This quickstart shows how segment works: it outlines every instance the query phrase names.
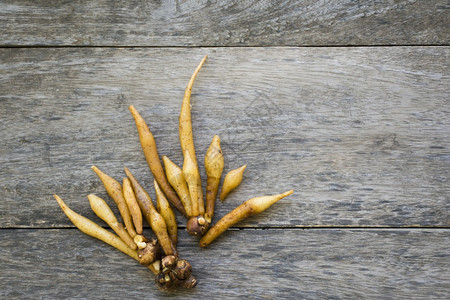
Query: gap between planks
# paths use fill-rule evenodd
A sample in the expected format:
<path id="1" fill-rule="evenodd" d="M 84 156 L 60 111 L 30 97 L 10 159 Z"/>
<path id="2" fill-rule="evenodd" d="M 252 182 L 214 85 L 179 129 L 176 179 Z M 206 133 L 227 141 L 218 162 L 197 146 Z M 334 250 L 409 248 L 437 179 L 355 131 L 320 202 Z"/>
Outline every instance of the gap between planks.
<path id="1" fill-rule="evenodd" d="M 263 48 L 381 48 L 386 47 L 390 48 L 399 47 L 449 47 L 450 44 L 394 44 L 396 45 L 388 44 L 379 44 L 375 45 L 367 44 L 351 45 L 353 44 L 343 45 L 327 45 L 323 44 L 319 45 L 306 45 L 286 44 L 281 46 L 279 45 L 254 45 L 250 46 L 244 45 L 236 45 L 230 46 L 226 45 L 222 46 L 216 46 L 208 45 L 202 46 L 196 45 L 176 46 L 140 45 L 68 45 L 21 45 L 0 45 L 0 49 L 19 48 L 30 49 L 37 48 L 35 49 L 48 48 L 98 48 L 131 49 L 185 49 L 218 48 L 256 48 L 254 49 Z"/>

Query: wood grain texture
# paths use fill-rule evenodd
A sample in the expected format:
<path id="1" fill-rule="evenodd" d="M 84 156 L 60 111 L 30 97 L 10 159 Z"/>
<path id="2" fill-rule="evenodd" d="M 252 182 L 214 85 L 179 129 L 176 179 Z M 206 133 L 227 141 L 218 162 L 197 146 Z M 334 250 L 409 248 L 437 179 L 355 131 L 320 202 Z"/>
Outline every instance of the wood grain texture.
<path id="1" fill-rule="evenodd" d="M 5 1 L 0 2 L 0 280 L 0 299 L 109 299 L 113 298 L 140 299 L 170 298 L 183 299 L 450 299 L 450 71 L 450 35 L 449 2 L 445 0 L 335 1 L 232 1 L 228 0 L 114 1 Z M 152 181 L 128 107 L 132 103 L 146 119 L 156 139 L 160 155 L 167 155 L 179 165 L 183 161 L 178 140 L 178 117 L 183 94 L 190 75 L 205 53 L 210 56 L 195 82 L 192 100 L 194 139 L 204 185 L 203 156 L 214 134 L 220 135 L 225 159 L 225 172 L 247 163 L 244 181 L 222 204 L 218 201 L 213 223 L 248 198 L 295 189 L 295 193 L 261 214 L 236 225 L 206 249 L 199 249 L 196 239 L 185 232 L 185 220 L 177 212 L 180 255 L 191 262 L 200 285 L 193 289 L 164 294 L 156 289 L 151 272 L 117 250 L 74 229 L 51 195 L 57 192 L 72 209 L 104 226 L 90 209 L 86 195 L 92 192 L 106 199 L 119 213 L 90 167 L 94 164 L 121 182 L 126 165 L 154 197 Z M 398 47 L 363 47 L 390 45 Z"/>
<path id="2" fill-rule="evenodd" d="M 154 197 L 151 174 L 146 165 L 128 105 L 133 104 L 147 121 L 155 137 L 160 153 L 181 165 L 182 159 L 178 138 L 178 117 L 184 89 L 193 70 L 204 54 L 210 56 L 195 82 L 192 99 L 194 138 L 204 182 L 203 156 L 214 134 L 221 136 L 225 162 L 224 174 L 236 167 L 247 164 L 243 182 L 223 203 L 216 206 L 215 221 L 244 201 L 255 196 L 274 194 L 294 189 L 295 193 L 265 212 L 238 225 L 242 227 L 352 226 L 450 226 L 450 187 L 449 48 L 443 47 L 284 48 L 130 49 L 82 48 L 0 49 L 1 118 L 0 171 L 0 227 L 49 227 L 72 226 L 62 213 L 51 195 L 56 192 L 77 212 L 96 220 L 88 205 L 86 194 L 93 193 L 109 199 L 100 182 L 89 167 L 94 164 L 120 181 L 124 175 L 123 167 L 127 165 Z M 186 222 L 179 216 L 180 227 Z"/>
<path id="3" fill-rule="evenodd" d="M 448 230 L 304 230 L 297 229 L 272 230 L 244 230 L 227 232 L 208 249 L 199 249 L 193 237 L 181 232 L 179 249 L 182 256 L 191 262 L 199 283 L 197 287 L 190 291 L 184 290 L 169 294 L 158 291 L 153 282 L 153 274 L 124 254 L 74 229 L 60 230 L 27 230 L 0 230 L 1 265 L 0 280 L 0 297 L 7 299 L 40 298 L 71 298 L 108 299 L 113 298 L 140 299 L 169 298 L 182 299 L 206 299 L 214 295 L 215 299 L 241 299 L 245 297 L 251 299 L 290 299 L 294 297 L 305 299 L 446 299 L 450 293 L 450 285 L 448 281 L 450 274 L 450 236 Z"/>
<path id="4" fill-rule="evenodd" d="M 447 0 L 415 1 L 417 0 L 365 1 L 342 0 L 336 1 L 311 0 L 295 1 L 247 1 L 223 0 L 193 1 L 189 0 L 161 1 L 136 0 L 121 2 L 112 0 L 92 1 L 59 1 L 55 3 L 46 1 L 23 1 L 8 0 L 0 2 L 0 45 L 93 46 L 238 46 L 359 45 L 450 45 L 449 12 L 449 4 Z"/>

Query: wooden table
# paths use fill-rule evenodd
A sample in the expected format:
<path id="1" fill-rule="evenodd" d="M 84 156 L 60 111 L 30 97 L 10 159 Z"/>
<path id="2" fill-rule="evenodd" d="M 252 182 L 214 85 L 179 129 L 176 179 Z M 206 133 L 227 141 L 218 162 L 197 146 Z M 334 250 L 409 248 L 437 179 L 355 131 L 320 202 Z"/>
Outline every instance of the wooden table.
<path id="1" fill-rule="evenodd" d="M 282 1 L 90 1 L 9 1 L 0 2 L 0 114 L 1 118 L 0 173 L 0 299 L 118 298 L 123 299 L 185 298 L 205 299 L 244 298 L 253 299 L 376 299 L 448 299 L 450 295 L 450 73 L 449 1 Z M 198 239 L 185 234 L 185 221 L 178 213 L 180 254 L 191 262 L 199 283 L 195 289 L 166 293 L 156 290 L 152 273 L 124 254 L 78 231 L 63 214 L 51 194 L 59 194 L 72 209 L 106 227 L 90 210 L 86 195 L 92 192 L 112 202 L 90 167 L 94 164 L 120 181 L 124 175 L 123 166 L 130 168 L 154 197 L 152 178 L 144 158 L 128 105 L 134 105 L 148 122 L 161 153 L 181 165 L 182 157 L 178 139 L 178 116 L 185 87 L 194 68 L 206 53 L 209 57 L 195 83 L 192 98 L 194 138 L 204 181 L 203 156 L 214 134 L 221 136 L 226 172 L 244 164 L 248 165 L 243 182 L 223 203 L 217 202 L 214 222 L 248 198 L 295 189 L 295 193 L 263 213 L 238 224 L 205 249 L 198 248 Z"/>

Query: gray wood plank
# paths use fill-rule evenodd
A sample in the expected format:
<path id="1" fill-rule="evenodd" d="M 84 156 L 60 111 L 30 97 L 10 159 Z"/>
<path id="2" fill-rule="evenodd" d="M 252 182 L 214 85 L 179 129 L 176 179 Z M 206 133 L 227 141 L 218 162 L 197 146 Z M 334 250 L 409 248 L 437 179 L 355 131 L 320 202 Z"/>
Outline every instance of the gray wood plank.
<path id="1" fill-rule="evenodd" d="M 132 259 L 118 251 L 74 229 L 59 230 L 32 229 L 0 230 L 1 265 L 0 280 L 0 296 L 5 299 L 42 298 L 75 298 L 104 299 L 121 297 L 126 299 L 181 298 L 209 299 L 213 294 L 215 299 L 231 299 L 246 297 L 252 299 L 283 299 L 297 297 L 304 299 L 447 299 L 450 294 L 450 285 L 448 281 L 450 274 L 450 236 L 448 230 L 304 230 L 296 229 L 274 230 L 253 230 L 229 231 L 207 249 L 198 249 L 194 238 L 181 232 L 179 250 L 181 255 L 191 262 L 199 283 L 193 291 L 183 290 L 169 294 L 158 291 L 154 285 L 152 274 Z"/>
<path id="2" fill-rule="evenodd" d="M 412 0 L 380 1 L 351 1 L 347 0 L 331 1 L 306 0 L 302 1 L 232 1 L 228 0 L 200 1 L 149 1 L 137 0 L 121 2 L 111 0 L 97 1 L 60 1 L 56 3 L 45 1 L 23 1 L 8 0 L 0 2 L 0 45 L 20 45 L 132 46 L 239 46 L 358 45 L 450 45 L 449 5 L 447 0 L 416 1 Z"/>
<path id="3" fill-rule="evenodd" d="M 178 136 L 178 117 L 184 89 L 193 70 L 204 54 L 210 55 L 195 84 L 192 102 L 194 137 L 203 179 L 205 181 L 202 158 L 214 134 L 221 136 L 225 160 L 225 172 L 244 164 L 248 165 L 243 182 L 223 204 L 216 204 L 216 220 L 248 198 L 295 189 L 295 193 L 260 215 L 241 223 L 240 227 L 353 226 L 450 226 L 450 188 L 449 47 L 371 47 L 339 48 L 258 48 L 129 49 L 85 48 L 0 49 L 0 120 L 0 166 L 1 189 L 0 195 L 0 227 L 50 227 L 71 226 L 51 195 L 56 192 L 76 211 L 97 220 L 89 208 L 86 195 L 92 193 L 108 198 L 100 182 L 90 168 L 94 164 L 119 180 L 124 176 L 123 167 L 128 166 L 147 188 L 151 187 L 152 178 L 141 151 L 134 123 L 127 107 L 134 104 L 148 122 L 156 138 L 160 155 L 169 155 L 178 165 L 182 162 Z"/>

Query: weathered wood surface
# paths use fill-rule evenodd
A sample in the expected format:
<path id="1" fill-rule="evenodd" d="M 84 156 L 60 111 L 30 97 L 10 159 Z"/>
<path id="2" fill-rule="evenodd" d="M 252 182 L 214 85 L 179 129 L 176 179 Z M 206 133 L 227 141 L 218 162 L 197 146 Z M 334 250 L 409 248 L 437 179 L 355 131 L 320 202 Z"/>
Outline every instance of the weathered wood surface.
<path id="1" fill-rule="evenodd" d="M 0 45 L 20 45 L 114 46 L 237 46 L 358 45 L 450 45 L 450 19 L 449 4 L 447 0 L 418 1 L 414 0 L 376 1 L 352 1 L 348 0 L 330 1 L 307 0 L 303 1 L 179 1 L 116 1 L 112 0 L 98 1 L 21 1 L 7 0 L 0 3 Z"/>
<path id="2" fill-rule="evenodd" d="M 447 299 L 450 294 L 450 236 L 448 230 L 308 230 L 295 229 L 245 230 L 228 232 L 207 249 L 199 249 L 195 243 L 196 239 L 181 233 L 179 249 L 183 256 L 192 262 L 194 270 L 199 282 L 195 289 L 167 294 L 158 291 L 153 282 L 153 275 L 132 259 L 116 250 L 73 229 L 61 230 L 23 230 L 0 230 L 0 246 L 2 250 L 0 280 L 0 297 L 4 299 L 44 298 L 59 299 L 75 298 L 100 299 L 151 299 L 167 297 L 179 299 L 241 299 L 245 297 L 251 299 L 353 299 Z"/>
<path id="3" fill-rule="evenodd" d="M 222 204 L 217 204 L 215 221 L 247 198 L 295 189 L 295 193 L 262 214 L 241 223 L 242 227 L 359 226 L 450 226 L 450 188 L 449 47 L 340 48 L 261 48 L 153 49 L 66 48 L 0 49 L 0 79 L 2 92 L 0 96 L 1 139 L 0 152 L 2 187 L 0 191 L 0 227 L 51 227 L 72 226 L 62 213 L 51 195 L 56 192 L 76 211 L 97 220 L 89 208 L 86 195 L 92 193 L 108 198 L 98 179 L 89 167 L 94 164 L 120 181 L 124 175 L 123 167 L 128 166 L 150 191 L 152 179 L 141 150 L 133 120 L 127 108 L 133 103 L 149 123 L 157 141 L 160 155 L 169 155 L 177 164 L 182 162 L 178 136 L 178 117 L 184 88 L 194 68 L 205 53 L 210 57 L 196 80 L 192 102 L 194 134 L 200 166 L 203 166 L 203 156 L 214 134 L 221 136 L 227 171 L 244 164 L 248 165 L 242 185 Z"/>

